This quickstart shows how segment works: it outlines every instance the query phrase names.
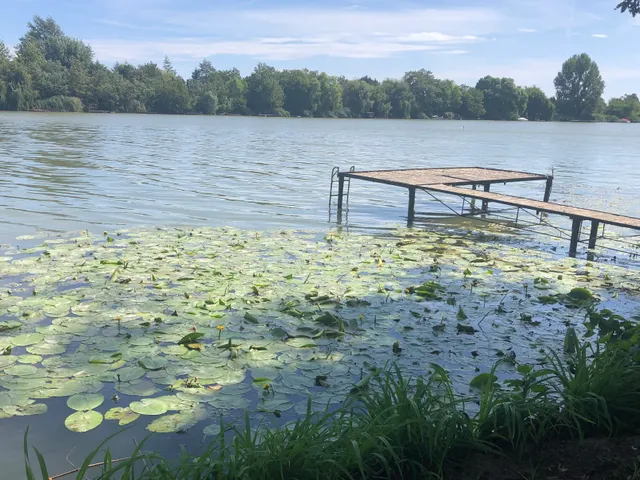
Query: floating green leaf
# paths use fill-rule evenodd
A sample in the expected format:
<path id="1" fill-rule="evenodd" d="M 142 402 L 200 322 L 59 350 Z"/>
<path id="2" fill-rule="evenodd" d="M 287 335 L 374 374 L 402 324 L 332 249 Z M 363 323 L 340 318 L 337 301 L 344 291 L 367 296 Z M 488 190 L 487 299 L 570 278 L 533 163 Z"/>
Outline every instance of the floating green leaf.
<path id="1" fill-rule="evenodd" d="M 24 334 L 16 336 L 11 339 L 11 343 L 15 346 L 24 347 L 36 344 L 40 342 L 44 339 L 44 335 L 37 333 L 32 333 L 28 334 Z"/>
<path id="2" fill-rule="evenodd" d="M 130 408 L 126 407 L 114 407 L 105 413 L 104 418 L 106 420 L 118 420 L 120 426 L 128 425 L 134 421 L 139 418 L 140 414 L 133 412 Z"/>
<path id="3" fill-rule="evenodd" d="M 65 426 L 70 430 L 74 432 L 83 433 L 92 430 L 102 423 L 103 417 L 101 413 L 91 410 L 89 411 L 78 411 L 68 416 L 65 420 Z"/>
<path id="4" fill-rule="evenodd" d="M 153 398 L 149 399 L 143 399 L 139 401 L 135 401 L 130 404 L 129 408 L 134 412 L 143 415 L 148 415 L 152 416 L 161 415 L 167 412 L 168 408 L 167 404 L 163 402 L 161 398 Z"/>
<path id="5" fill-rule="evenodd" d="M 203 337 L 205 333 L 197 332 L 193 332 L 183 337 L 178 341 L 178 345 L 186 345 L 194 343 L 199 339 Z"/>
<path id="6" fill-rule="evenodd" d="M 92 410 L 97 407 L 101 405 L 104 401 L 104 396 L 100 394 L 96 393 L 87 393 L 85 394 L 77 394 L 72 396 L 67 399 L 67 406 L 74 410 L 81 411 L 85 411 Z"/>

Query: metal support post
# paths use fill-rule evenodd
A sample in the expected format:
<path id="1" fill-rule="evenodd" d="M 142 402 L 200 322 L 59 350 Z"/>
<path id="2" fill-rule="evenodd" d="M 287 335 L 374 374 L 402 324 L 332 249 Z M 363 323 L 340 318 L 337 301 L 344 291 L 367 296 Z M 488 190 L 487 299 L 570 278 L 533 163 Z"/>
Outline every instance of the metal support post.
<path id="1" fill-rule="evenodd" d="M 344 194 L 344 184 L 345 180 L 344 175 L 338 173 L 339 181 L 338 190 L 337 213 L 337 222 L 338 224 L 342 223 L 343 200 Z"/>

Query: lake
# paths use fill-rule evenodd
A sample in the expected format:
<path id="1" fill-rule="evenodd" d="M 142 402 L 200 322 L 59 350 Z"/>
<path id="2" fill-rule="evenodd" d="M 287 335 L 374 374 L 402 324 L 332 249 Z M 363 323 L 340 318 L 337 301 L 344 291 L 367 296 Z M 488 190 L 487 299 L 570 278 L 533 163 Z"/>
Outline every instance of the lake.
<path id="1" fill-rule="evenodd" d="M 7 478 L 22 478 L 22 434 L 31 424 L 30 439 L 50 461 L 50 474 L 63 472 L 118 427 L 109 421 L 82 435 L 68 430 L 62 422 L 71 412 L 65 401 L 78 384 L 49 385 L 40 393 L 42 364 L 64 379 L 70 366 L 89 363 L 81 377 L 93 379 L 83 392 L 104 394 L 103 414 L 115 393 L 123 400 L 159 395 L 166 366 L 147 363 L 152 355 L 166 357 L 175 372 L 203 372 L 214 376 L 231 403 L 232 391 L 254 407 L 261 401 L 251 383 L 237 378 L 246 369 L 230 370 L 218 377 L 191 353 L 187 371 L 176 355 L 184 348 L 175 343 L 187 332 L 172 313 L 161 313 L 139 319 L 130 310 L 130 303 L 150 310 L 166 294 L 174 311 L 191 308 L 200 295 L 189 286 L 192 263 L 169 259 L 165 270 L 158 262 L 171 249 L 193 256 L 207 275 L 196 285 L 221 297 L 236 288 L 239 297 L 280 299 L 286 291 L 308 291 L 306 265 L 311 265 L 318 294 L 352 275 L 350 287 L 379 310 L 373 320 L 357 298 L 343 313 L 360 322 L 374 321 L 363 334 L 351 334 L 337 346 L 333 338 L 273 340 L 261 350 L 264 331 L 240 315 L 231 315 L 223 333 L 215 331 L 224 310 L 210 303 L 196 306 L 213 316 L 206 321 L 190 310 L 195 326 L 213 340 L 221 334 L 256 339 L 245 361 L 254 368 L 253 379 L 273 373 L 275 358 L 268 349 L 277 344 L 280 365 L 311 373 L 315 367 L 304 354 L 312 343 L 332 360 L 331 387 L 342 393 L 369 358 L 363 351 L 370 345 L 382 361 L 390 356 L 393 341 L 402 341 L 407 369 L 425 360 L 441 361 L 465 381 L 478 368 L 484 369 L 513 342 L 519 359 L 534 361 L 538 347 L 562 340 L 564 325 L 574 314 L 525 299 L 527 290 L 502 297 L 505 285 L 513 292 L 535 277 L 542 294 L 565 291 L 590 277 L 606 306 L 624 312 L 640 313 L 638 297 L 631 294 L 636 276 L 623 268 L 560 259 L 550 264 L 555 246 L 566 247 L 566 242 L 533 236 L 511 239 L 508 245 L 463 231 L 457 238 L 425 237 L 444 260 L 436 275 L 449 288 L 448 304 L 438 303 L 436 324 L 394 292 L 424 277 L 410 262 L 423 262 L 430 254 L 407 244 L 398 257 L 390 254 L 397 241 L 379 234 L 403 225 L 407 194 L 401 189 L 353 181 L 348 222 L 356 236 L 334 239 L 328 200 L 331 167 L 366 169 L 461 166 L 484 166 L 556 174 L 551 200 L 640 216 L 637 188 L 640 184 L 640 128 L 636 125 L 445 121 L 341 120 L 174 116 L 0 113 L 0 245 L 0 321 L 23 319 L 26 330 L 41 322 L 35 333 L 13 339 L 13 355 L 0 357 L 0 383 L 13 391 L 36 391 L 48 408 L 46 415 L 1 417 L 0 463 Z M 507 311 L 515 311 L 530 323 L 524 326 L 510 318 L 487 319 L 491 334 L 461 335 L 454 325 L 468 316 L 476 327 L 485 310 L 490 313 L 501 298 Z M 202 428 L 194 427 L 187 435 L 157 434 L 150 445 L 163 451 L 174 451 L 178 443 L 194 448 L 202 441 Z M 114 456 L 128 453 L 133 437 L 140 441 L 148 433 L 141 418 L 115 447 Z M 295 396 L 277 405 L 299 412 L 296 380 L 284 375 L 273 384 Z M 495 190 L 542 198 L 544 184 L 496 186 Z M 443 207 L 418 194 L 417 211 L 444 211 Z M 295 328 L 290 316 L 272 315 L 273 330 Z M 108 364 L 133 361 L 119 380 L 115 383 Z M 619 296 L 600 283 L 610 275 L 627 288 Z M 153 346 L 153 329 L 163 328 L 172 345 Z M 64 342 L 65 364 L 42 338 Z M 120 321 L 133 343 L 122 357 Z M 168 227 L 202 227 L 177 239 Z M 468 293 L 466 266 L 470 261 L 476 297 Z M 206 407 L 226 411 L 219 397 L 208 402 Z M 280 230 L 304 230 L 312 233 L 280 237 Z M 78 300 L 84 292 L 95 297 L 93 306 Z M 76 269 L 86 258 L 96 262 L 78 274 Z M 428 356 L 409 347 L 429 343 Z M 303 295 L 286 308 L 303 310 Z M 99 295 L 91 285 L 105 285 L 105 278 L 112 284 Z M 22 394 L 0 397 L 10 407 Z M 355 269 L 363 251 L 374 256 Z M 307 374 L 305 388 L 320 390 Z M 228 275 L 240 267 L 247 280 Z M 322 319 L 329 332 L 334 326 L 332 317 Z M 54 240 L 45 248 L 40 233 Z M 110 355 L 92 357 L 95 348 Z M 139 258 L 131 267 L 123 258 Z M 257 270 L 263 262 L 274 271 Z M 378 241 L 391 249 L 377 251 Z M 231 230 L 213 230 L 208 227 L 235 227 Z M 166 227 L 156 235 L 150 227 Z M 22 285 L 20 278 L 35 278 Z"/>
<path id="2" fill-rule="evenodd" d="M 15 237 L 38 230 L 57 232 L 87 229 L 97 231 L 130 226 L 185 225 L 227 225 L 256 229 L 291 228 L 325 228 L 329 219 L 327 207 L 331 167 L 366 169 L 456 166 L 486 166 L 548 174 L 554 169 L 556 177 L 552 200 L 640 215 L 640 205 L 632 200 L 640 182 L 640 125 L 630 124 L 533 123 L 513 122 L 342 120 L 187 116 L 0 113 L 0 209 L 0 243 L 11 243 Z M 377 227 L 399 221 L 406 212 L 406 199 L 404 190 L 353 182 L 349 223 L 365 227 Z M 542 197 L 543 185 L 510 185 L 506 191 Z M 417 209 L 422 210 L 427 199 L 418 194 Z"/>

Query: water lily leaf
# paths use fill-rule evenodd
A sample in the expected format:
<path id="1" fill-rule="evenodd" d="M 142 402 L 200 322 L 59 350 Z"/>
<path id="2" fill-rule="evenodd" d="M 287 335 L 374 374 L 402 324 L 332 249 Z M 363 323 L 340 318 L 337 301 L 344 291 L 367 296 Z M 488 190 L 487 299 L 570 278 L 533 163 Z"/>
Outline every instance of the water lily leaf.
<path id="1" fill-rule="evenodd" d="M 138 361 L 138 365 L 146 370 L 153 371 L 157 371 L 163 369 L 167 365 L 168 361 L 163 357 L 159 356 L 153 357 L 144 357 Z"/>
<path id="2" fill-rule="evenodd" d="M 40 355 L 58 355 L 64 353 L 67 349 L 62 345 L 46 342 L 42 342 L 34 345 L 29 346 L 25 349 L 31 354 Z"/>
<path id="3" fill-rule="evenodd" d="M 12 330 L 19 329 L 23 325 L 21 322 L 15 321 L 0 321 L 0 333 Z M 2 314 L 2 310 L 0 310 L 0 314 Z"/>
<path id="4" fill-rule="evenodd" d="M 220 425 L 219 423 L 215 423 L 208 426 L 203 429 L 203 434 L 206 436 L 217 436 L 220 432 Z"/>
<path id="5" fill-rule="evenodd" d="M 139 418 L 140 414 L 133 412 L 130 408 L 126 407 L 115 407 L 106 412 L 104 416 L 105 420 L 118 420 L 120 426 L 128 425 L 134 421 Z"/>
<path id="6" fill-rule="evenodd" d="M 5 368 L 17 362 L 17 356 L 0 356 L 0 370 Z"/>
<path id="7" fill-rule="evenodd" d="M 198 423 L 202 417 L 199 413 L 200 409 L 196 409 L 188 412 L 182 412 L 174 414 L 165 415 L 155 420 L 147 426 L 147 429 L 152 432 L 159 433 L 167 433 L 184 432 Z"/>
<path id="8" fill-rule="evenodd" d="M 26 354 L 17 357 L 18 362 L 24 364 L 31 364 L 31 365 L 39 363 L 42 361 L 42 357 L 38 355 Z"/>
<path id="9" fill-rule="evenodd" d="M 27 334 L 24 334 L 16 336 L 11 339 L 11 343 L 15 346 L 24 347 L 36 344 L 40 342 L 44 339 L 44 335 L 40 333 L 31 333 Z"/>
<path id="10" fill-rule="evenodd" d="M 77 394 L 72 396 L 67 399 L 67 406 L 73 410 L 82 411 L 92 410 L 97 407 L 101 405 L 104 401 L 104 396 L 100 394 L 96 393 L 89 393 L 85 394 Z"/>
<path id="11" fill-rule="evenodd" d="M 29 396 L 27 393 L 20 391 L 15 391 L 0 391 L 0 408 L 3 407 L 15 405 L 20 406 L 27 405 L 29 402 Z"/>
<path id="12" fill-rule="evenodd" d="M 114 375 L 120 382 L 127 382 L 139 379 L 140 378 L 145 375 L 146 370 L 140 367 L 133 367 L 126 367 L 116 370 L 110 375 Z"/>
<path id="13" fill-rule="evenodd" d="M 26 377 L 33 376 L 38 374 L 38 368 L 31 365 L 16 364 L 5 369 L 5 373 L 21 377 Z"/>
<path id="14" fill-rule="evenodd" d="M 124 382 L 117 383 L 115 387 L 117 391 L 127 395 L 146 397 L 147 396 L 151 396 L 158 392 L 158 390 L 153 382 L 148 380 L 140 380 L 142 381 Z"/>
<path id="15" fill-rule="evenodd" d="M 186 345 L 194 343 L 198 343 L 196 341 L 201 338 L 204 337 L 205 334 L 201 332 L 193 332 L 184 336 L 178 341 L 178 345 Z"/>
<path id="16" fill-rule="evenodd" d="M 70 430 L 74 432 L 83 433 L 92 430 L 102 423 L 103 417 L 101 413 L 91 410 L 89 411 L 78 411 L 68 416 L 65 420 L 65 426 Z"/>
<path id="17" fill-rule="evenodd" d="M 152 398 L 150 399 L 143 399 L 139 401 L 132 402 L 129 407 L 133 412 L 143 415 L 149 415 L 153 416 L 158 415 L 162 415 L 168 411 L 168 407 L 166 403 L 160 398 Z"/>
<path id="18" fill-rule="evenodd" d="M 48 409 L 47 405 L 39 403 L 33 403 L 25 405 L 15 405 L 5 406 L 1 409 L 6 413 L 12 416 L 26 416 L 37 415 L 46 413 Z"/>

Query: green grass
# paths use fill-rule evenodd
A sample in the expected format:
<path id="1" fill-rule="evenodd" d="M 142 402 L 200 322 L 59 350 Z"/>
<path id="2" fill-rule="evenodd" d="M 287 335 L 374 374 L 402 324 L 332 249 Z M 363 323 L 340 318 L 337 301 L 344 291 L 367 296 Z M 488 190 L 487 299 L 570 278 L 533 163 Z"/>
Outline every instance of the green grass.
<path id="1" fill-rule="evenodd" d="M 247 415 L 243 425 L 232 425 L 221 422 L 221 433 L 197 456 L 184 452 L 179 460 L 172 462 L 144 449 L 144 442 L 124 461 L 115 463 L 102 443 L 86 459 L 80 470 L 63 478 L 82 479 L 87 473 L 101 479 L 217 480 L 246 479 L 257 480 L 442 478 L 451 466 L 463 464 L 472 453 L 485 452 L 521 455 L 546 441 L 569 438 L 578 441 L 588 436 L 613 435 L 640 427 L 640 368 L 628 353 L 618 349 L 603 350 L 578 342 L 570 355 L 549 354 L 543 369 L 519 364 L 517 378 L 499 384 L 493 381 L 497 364 L 475 397 L 465 398 L 456 394 L 446 370 L 432 364 L 432 374 L 423 378 L 406 378 L 397 367 L 374 374 L 367 388 L 346 399 L 341 409 L 334 411 L 312 412 L 310 399 L 306 415 L 281 429 L 262 425 L 252 429 Z M 31 463 L 25 434 L 25 466 L 28 480 L 49 479 L 45 459 L 34 449 L 38 464 L 34 469 Z"/>

